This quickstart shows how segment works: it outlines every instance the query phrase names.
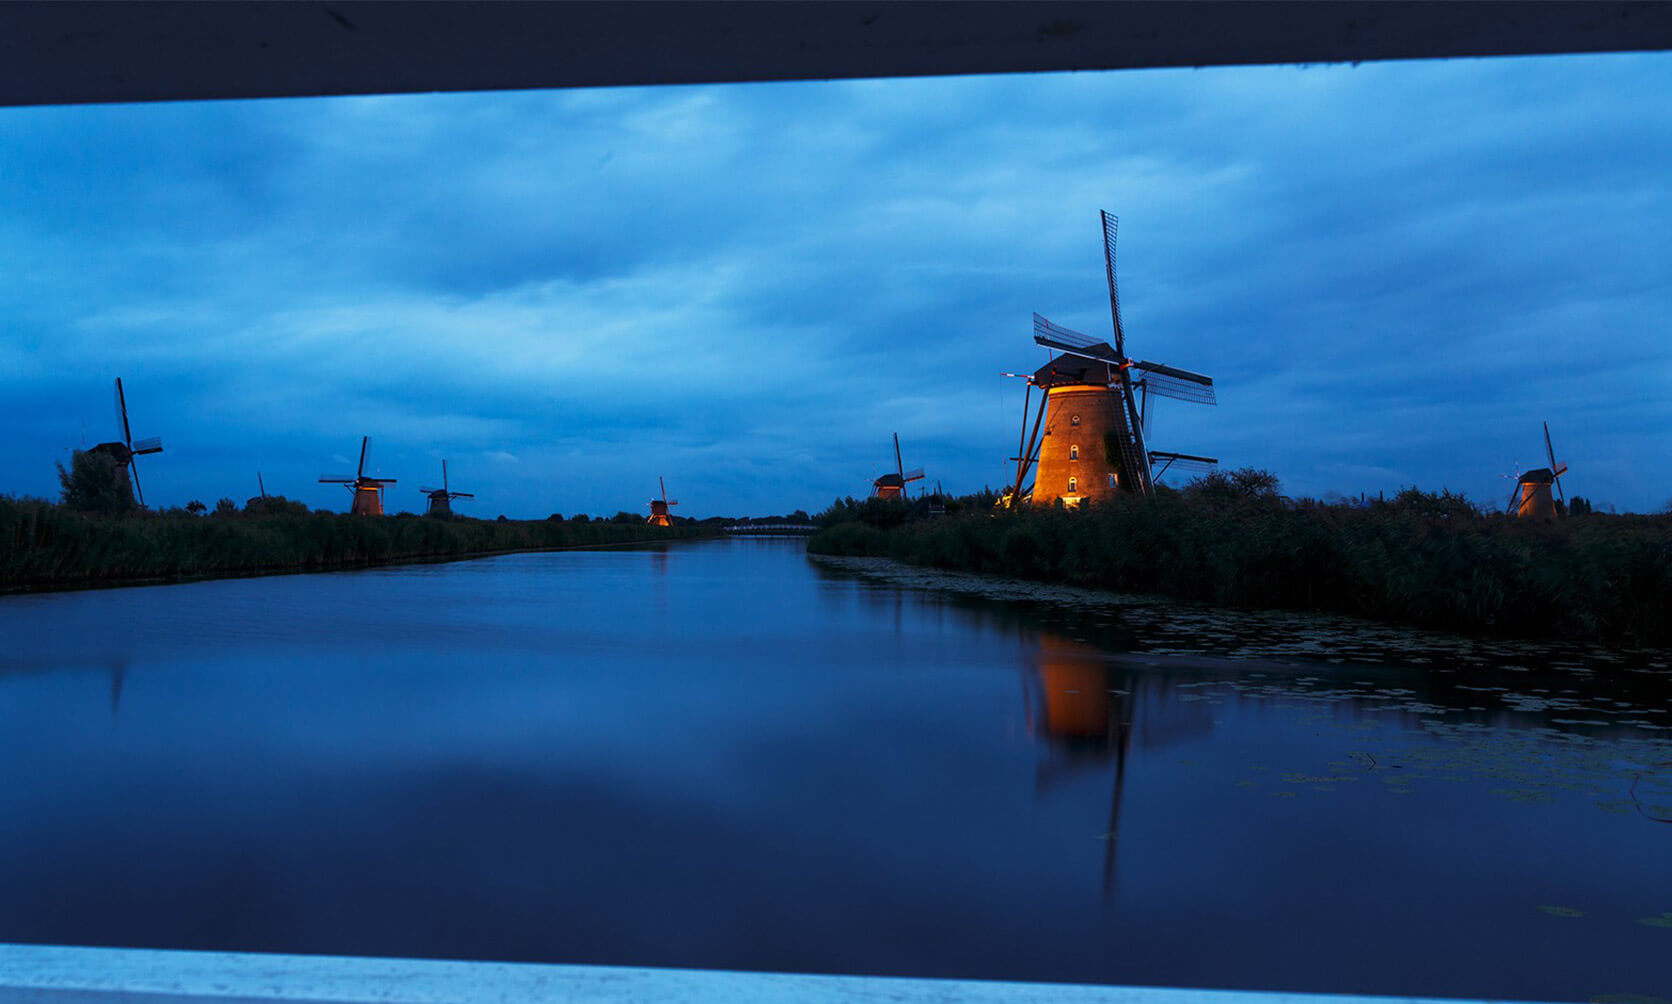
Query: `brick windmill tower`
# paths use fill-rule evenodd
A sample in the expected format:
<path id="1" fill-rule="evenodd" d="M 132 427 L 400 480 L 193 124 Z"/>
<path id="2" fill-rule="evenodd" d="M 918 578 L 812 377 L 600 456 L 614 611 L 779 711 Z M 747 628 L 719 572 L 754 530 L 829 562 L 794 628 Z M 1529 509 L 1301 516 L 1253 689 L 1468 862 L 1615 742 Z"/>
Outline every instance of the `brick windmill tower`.
<path id="1" fill-rule="evenodd" d="M 897 433 L 894 433 L 894 445 L 896 456 L 896 469 L 895 473 L 882 475 L 873 480 L 873 497 L 887 499 L 903 499 L 908 482 L 921 480 L 926 476 L 923 468 L 916 468 L 910 472 L 904 472 Z"/>
<path id="2" fill-rule="evenodd" d="M 664 479 L 659 476 L 659 486 L 661 490 L 661 499 L 652 499 L 649 503 L 651 514 L 647 521 L 647 525 L 662 526 L 672 526 L 671 516 L 669 512 L 670 507 L 679 504 L 677 500 L 669 501 L 667 498 Z"/>
<path id="3" fill-rule="evenodd" d="M 1549 468 L 1528 470 L 1520 475 L 1509 503 L 1508 512 L 1516 517 L 1542 519 L 1555 519 L 1561 511 L 1557 507 L 1557 499 L 1562 498 L 1559 477 L 1569 469 L 1566 463 L 1558 464 L 1555 460 L 1548 429 L 1548 422 L 1544 422 L 1544 435 L 1549 463 Z"/>
<path id="4" fill-rule="evenodd" d="M 1047 505 L 1061 499 L 1070 506 L 1124 492 L 1153 496 L 1154 479 L 1171 469 L 1206 471 L 1218 464 L 1214 458 L 1150 450 L 1145 437 L 1151 397 L 1165 397 L 1211 405 L 1216 403 L 1212 377 L 1130 357 L 1126 355 L 1115 270 L 1116 218 L 1103 211 L 1104 250 L 1113 324 L 1113 344 L 1053 324 L 1041 315 L 1034 314 L 1034 341 L 1062 353 L 1029 376 L 1015 482 L 1009 493 L 1012 500 L 1027 496 L 1022 486 L 1030 469 L 1037 465 L 1031 493 L 1032 504 Z M 1028 412 L 1033 387 L 1042 392 L 1030 435 Z"/>
<path id="5" fill-rule="evenodd" d="M 118 491 L 126 494 L 130 486 L 140 507 L 144 507 L 143 495 L 138 478 L 135 460 L 137 456 L 163 452 L 161 437 L 152 437 L 136 442 L 132 439 L 122 382 L 118 376 L 115 380 L 115 403 L 121 440 L 97 444 L 88 450 L 88 454 L 100 454 L 110 457 L 113 462 Z"/>
<path id="6" fill-rule="evenodd" d="M 382 494 L 384 485 L 396 483 L 396 479 L 373 478 L 365 476 L 364 470 L 369 437 L 363 437 L 357 474 L 353 476 L 324 475 L 319 478 L 319 483 L 337 483 L 349 486 L 353 494 L 350 513 L 356 515 L 380 516 L 384 514 Z"/>
<path id="7" fill-rule="evenodd" d="M 458 498 L 474 498 L 473 493 L 451 492 L 448 481 L 447 462 L 444 458 L 442 462 L 443 476 L 443 486 L 439 489 L 421 486 L 420 491 L 428 497 L 426 515 L 437 516 L 452 515 L 451 500 Z"/>

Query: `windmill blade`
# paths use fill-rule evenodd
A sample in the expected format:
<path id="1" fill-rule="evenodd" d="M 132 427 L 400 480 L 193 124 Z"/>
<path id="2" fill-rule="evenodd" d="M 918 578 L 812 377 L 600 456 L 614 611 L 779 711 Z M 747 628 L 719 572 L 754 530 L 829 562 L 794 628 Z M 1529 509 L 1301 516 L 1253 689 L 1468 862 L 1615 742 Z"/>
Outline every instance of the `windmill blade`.
<path id="1" fill-rule="evenodd" d="M 667 496 L 665 488 L 665 479 L 660 475 L 658 479 L 661 497 L 664 504 L 667 504 Z"/>
<path id="2" fill-rule="evenodd" d="M 352 484 L 356 481 L 356 477 L 343 475 L 321 475 L 318 480 L 321 483 L 329 483 Z"/>
<path id="3" fill-rule="evenodd" d="M 359 478 L 358 481 L 367 483 L 380 485 L 397 483 L 397 479 L 389 478 Z"/>
<path id="4" fill-rule="evenodd" d="M 465 498 L 472 499 L 475 497 L 473 493 L 455 492 L 449 492 L 450 498 Z"/>
<path id="5" fill-rule="evenodd" d="M 1557 465 L 1554 456 L 1548 426 L 1548 422 L 1543 422 L 1543 429 L 1547 452 L 1547 456 L 1549 463 L 1549 468 L 1554 472 Z"/>
<path id="6" fill-rule="evenodd" d="M 1105 341 L 1100 341 L 1078 332 L 1062 327 L 1035 313 L 1034 318 L 1034 340 L 1039 344 L 1062 352 L 1119 366 L 1124 364 L 1125 359 Z"/>
<path id="7" fill-rule="evenodd" d="M 897 474 L 904 478 L 903 465 L 901 461 L 901 456 L 897 431 L 893 435 L 895 454 L 896 452 Z"/>
<path id="8" fill-rule="evenodd" d="M 677 506 L 680 502 L 677 500 L 672 500 L 665 503 L 669 506 Z"/>
<path id="9" fill-rule="evenodd" d="M 925 472 L 921 467 L 908 472 L 901 473 L 902 482 L 908 482 L 918 480 L 922 480 L 925 476 Z"/>
<path id="10" fill-rule="evenodd" d="M 117 377 L 115 381 L 115 401 L 119 425 L 125 445 L 131 443 L 131 436 L 121 378 Z"/>
<path id="11" fill-rule="evenodd" d="M 1147 392 L 1160 396 L 1197 403 L 1217 405 L 1212 378 L 1189 371 L 1146 361 L 1133 363 L 1133 368 L 1141 371 Z"/>
<path id="12" fill-rule="evenodd" d="M 1150 451 L 1149 456 L 1152 469 L 1159 464 L 1159 469 L 1154 471 L 1152 476 L 1158 478 L 1171 471 L 1202 474 L 1209 473 L 1217 468 L 1218 462 L 1216 458 L 1212 458 L 1164 451 Z"/>
<path id="13" fill-rule="evenodd" d="M 137 466 L 130 457 L 128 464 L 130 470 L 136 497 L 141 508 L 145 506 L 143 494 L 137 472 Z"/>
<path id="14" fill-rule="evenodd" d="M 1118 228 L 1118 219 L 1105 211 L 1100 211 L 1104 240 L 1107 280 L 1109 289 L 1115 342 L 1113 348 L 1117 354 L 1124 356 L 1124 333 L 1120 311 L 1116 273 L 1116 239 Z"/>
<path id="15" fill-rule="evenodd" d="M 436 489 L 432 487 L 420 487 L 419 491 L 425 495 L 435 494 L 439 491 L 444 493 L 446 489 Z"/>
<path id="16" fill-rule="evenodd" d="M 267 497 L 265 492 L 264 481 L 262 478 L 261 472 L 258 471 L 258 486 L 260 490 L 260 494 L 263 499 Z"/>
<path id="17" fill-rule="evenodd" d="M 357 469 L 357 477 L 364 477 L 364 471 L 365 461 L 369 440 L 369 436 L 363 436 L 362 449 L 360 452 L 359 465 Z"/>
<path id="18" fill-rule="evenodd" d="M 132 444 L 130 448 L 133 454 L 140 455 L 159 453 L 163 451 L 161 437 L 151 437 Z"/>
<path id="19" fill-rule="evenodd" d="M 442 461 L 443 471 L 443 491 L 447 491 L 449 487 L 447 468 L 447 462 L 444 458 Z"/>

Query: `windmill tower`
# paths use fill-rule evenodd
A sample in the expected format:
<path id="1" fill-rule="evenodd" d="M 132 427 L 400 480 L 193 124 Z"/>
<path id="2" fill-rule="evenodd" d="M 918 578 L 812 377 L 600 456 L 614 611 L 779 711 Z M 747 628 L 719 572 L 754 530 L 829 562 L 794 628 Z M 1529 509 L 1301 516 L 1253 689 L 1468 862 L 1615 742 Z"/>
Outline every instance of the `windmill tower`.
<path id="1" fill-rule="evenodd" d="M 420 487 L 420 491 L 428 496 L 427 516 L 443 516 L 452 515 L 451 500 L 457 498 L 474 498 L 473 493 L 452 492 L 449 486 L 447 468 L 447 461 L 442 459 L 443 475 L 443 488 Z"/>
<path id="2" fill-rule="evenodd" d="M 353 494 L 350 513 L 356 515 L 379 516 L 384 514 L 382 495 L 384 485 L 396 483 L 396 479 L 373 478 L 365 476 L 364 470 L 369 437 L 363 437 L 357 474 L 353 476 L 326 475 L 319 478 L 319 483 L 337 483 L 349 486 Z"/>
<path id="3" fill-rule="evenodd" d="M 668 501 L 663 478 L 659 476 L 659 485 L 661 492 L 661 499 L 652 499 L 649 503 L 651 514 L 647 520 L 647 525 L 662 526 L 671 526 L 672 524 L 669 508 L 679 504 L 677 500 Z"/>
<path id="4" fill-rule="evenodd" d="M 885 499 L 899 499 L 904 496 L 906 484 L 912 481 L 921 480 L 926 476 L 922 468 L 917 468 L 910 472 L 904 472 L 897 433 L 893 437 L 896 456 L 896 471 L 891 474 L 885 474 L 873 480 L 873 497 Z"/>
<path id="5" fill-rule="evenodd" d="M 131 493 L 136 495 L 140 506 L 144 506 L 143 495 L 137 474 L 137 467 L 134 458 L 140 455 L 159 453 L 163 451 L 161 437 L 153 437 L 134 442 L 132 438 L 121 378 L 115 378 L 115 406 L 121 440 L 97 444 L 86 452 L 93 454 L 102 454 L 114 459 L 119 479 L 126 480 L 131 473 Z M 129 487 L 125 485 L 120 487 L 124 491 Z"/>
<path id="6" fill-rule="evenodd" d="M 1113 344 L 1056 325 L 1034 313 L 1034 341 L 1062 353 L 1028 377 L 1015 482 L 1008 495 L 1012 500 L 1024 497 L 1023 484 L 1030 469 L 1037 465 L 1031 494 L 1033 505 L 1048 505 L 1060 498 L 1069 506 L 1127 491 L 1153 497 L 1155 479 L 1171 469 L 1206 471 L 1218 464 L 1214 458 L 1150 450 L 1145 440 L 1151 397 L 1165 397 L 1211 405 L 1217 403 L 1211 377 L 1126 355 L 1115 268 L 1116 218 L 1102 211 L 1106 271 L 1113 322 Z M 1027 415 L 1033 387 L 1042 392 L 1030 435 Z"/>
<path id="7" fill-rule="evenodd" d="M 1544 431 L 1549 467 L 1526 471 L 1520 475 L 1509 503 L 1508 513 L 1520 518 L 1554 519 L 1558 516 L 1557 499 L 1566 500 L 1562 496 L 1559 477 L 1569 469 L 1565 463 L 1558 465 L 1554 458 L 1547 422 L 1544 422 Z"/>

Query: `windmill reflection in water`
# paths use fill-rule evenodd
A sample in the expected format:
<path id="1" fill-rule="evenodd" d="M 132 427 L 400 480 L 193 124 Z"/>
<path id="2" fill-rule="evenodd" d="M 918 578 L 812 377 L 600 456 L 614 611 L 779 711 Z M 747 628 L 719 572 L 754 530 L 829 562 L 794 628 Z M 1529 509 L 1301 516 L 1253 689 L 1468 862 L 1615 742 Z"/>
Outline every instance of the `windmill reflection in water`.
<path id="1" fill-rule="evenodd" d="M 1111 899 L 1115 890 L 1119 831 L 1128 760 L 1139 723 L 1144 724 L 1145 746 L 1212 731 L 1211 715 L 1205 708 L 1190 704 L 1164 708 L 1149 707 L 1140 673 L 1122 665 L 1117 657 L 1095 647 L 1049 634 L 1041 634 L 1039 651 L 1024 682 L 1023 698 L 1031 735 L 1044 741 L 1047 753 L 1036 769 L 1036 792 L 1041 795 L 1069 777 L 1089 769 L 1104 769 L 1113 760 L 1113 781 L 1104 840 L 1103 893 Z"/>

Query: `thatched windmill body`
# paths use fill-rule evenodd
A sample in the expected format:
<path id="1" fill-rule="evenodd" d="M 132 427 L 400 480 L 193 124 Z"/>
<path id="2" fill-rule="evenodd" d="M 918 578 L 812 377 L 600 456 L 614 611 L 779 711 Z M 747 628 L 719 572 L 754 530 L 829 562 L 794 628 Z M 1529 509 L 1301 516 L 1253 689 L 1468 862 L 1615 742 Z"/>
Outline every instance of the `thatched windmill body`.
<path id="1" fill-rule="evenodd" d="M 364 437 L 356 476 L 326 475 L 319 478 L 319 483 L 338 483 L 349 487 L 353 494 L 350 513 L 356 515 L 379 516 L 384 514 L 382 494 L 384 485 L 396 483 L 396 479 L 389 479 L 366 477 L 364 471 L 369 437 Z"/>
<path id="2" fill-rule="evenodd" d="M 1526 471 L 1520 475 L 1509 503 L 1508 513 L 1521 518 L 1554 519 L 1558 516 L 1557 499 L 1563 500 L 1559 479 L 1568 469 L 1567 463 L 1558 464 L 1555 460 L 1548 429 L 1548 423 L 1544 422 L 1544 433 L 1549 467 Z"/>
<path id="3" fill-rule="evenodd" d="M 447 468 L 447 461 L 442 459 L 443 483 L 442 488 L 421 487 L 420 491 L 428 497 L 426 515 L 443 516 L 452 514 L 451 500 L 458 498 L 474 498 L 473 493 L 455 492 L 450 490 Z"/>
<path id="4" fill-rule="evenodd" d="M 651 512 L 646 524 L 657 526 L 672 526 L 671 515 L 669 511 L 670 507 L 679 504 L 677 500 L 668 500 L 663 478 L 659 476 L 660 498 L 650 500 L 649 504 Z"/>
<path id="5" fill-rule="evenodd" d="M 891 498 L 896 499 L 902 498 L 905 492 L 905 486 L 912 481 L 922 480 L 925 476 L 923 468 L 917 468 L 910 472 L 903 471 L 898 435 L 896 432 L 893 437 L 896 456 L 896 472 L 880 476 L 873 481 L 873 497 L 887 499 Z"/>
<path id="6" fill-rule="evenodd" d="M 1115 272 L 1116 218 L 1103 211 L 1105 261 L 1113 324 L 1113 342 L 1099 340 L 1034 316 L 1034 341 L 1061 353 L 1028 377 L 1014 486 L 1008 492 L 1012 501 L 1026 496 L 1022 487 L 1031 468 L 1035 471 L 1031 497 L 1034 504 L 1050 504 L 1061 498 L 1069 506 L 1126 492 L 1153 496 L 1155 479 L 1170 470 L 1206 471 L 1218 464 L 1214 458 L 1149 449 L 1146 436 L 1151 398 L 1164 397 L 1211 405 L 1216 403 L 1212 377 L 1127 356 Z M 1029 433 L 1028 422 L 1032 391 L 1037 387 L 1042 395 Z"/>
<path id="7" fill-rule="evenodd" d="M 120 440 L 98 444 L 88 450 L 88 454 L 101 454 L 109 457 L 114 461 L 119 481 L 127 482 L 131 474 L 131 484 L 119 484 L 117 490 L 137 496 L 139 506 L 145 506 L 134 457 L 163 452 L 161 437 L 152 437 L 136 441 L 132 439 L 122 382 L 118 376 L 115 380 L 115 404 Z"/>

